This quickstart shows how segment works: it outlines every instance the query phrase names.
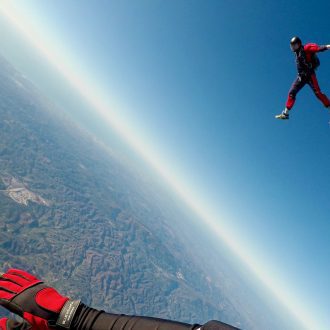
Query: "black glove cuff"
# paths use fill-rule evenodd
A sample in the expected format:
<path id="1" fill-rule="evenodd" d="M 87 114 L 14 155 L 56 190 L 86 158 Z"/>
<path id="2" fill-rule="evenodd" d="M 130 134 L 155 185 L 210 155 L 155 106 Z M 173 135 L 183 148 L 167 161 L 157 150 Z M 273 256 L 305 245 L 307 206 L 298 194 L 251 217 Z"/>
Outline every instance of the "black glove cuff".
<path id="1" fill-rule="evenodd" d="M 72 322 L 74 318 L 78 308 L 80 305 L 80 300 L 68 300 L 64 305 L 62 309 L 56 322 L 56 326 L 66 329 L 70 329 L 71 327 Z"/>

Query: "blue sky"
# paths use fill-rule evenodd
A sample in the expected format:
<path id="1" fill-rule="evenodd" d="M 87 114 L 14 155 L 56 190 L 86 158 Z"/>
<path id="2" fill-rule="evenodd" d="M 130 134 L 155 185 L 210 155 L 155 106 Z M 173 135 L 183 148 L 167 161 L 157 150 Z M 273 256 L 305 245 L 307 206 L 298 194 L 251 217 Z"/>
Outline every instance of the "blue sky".
<path id="1" fill-rule="evenodd" d="M 330 155 L 329 150 L 330 136 L 329 115 L 307 86 L 301 93 L 288 123 L 276 121 L 273 116 L 283 109 L 289 87 L 296 75 L 293 56 L 289 48 L 289 39 L 297 34 L 305 41 L 330 44 L 329 2 L 291 1 L 132 1 L 30 1 L 28 4 L 20 3 L 22 13 L 30 18 L 53 46 L 63 50 L 62 54 L 100 90 L 106 101 L 116 105 L 116 109 L 145 141 L 149 141 L 180 178 L 216 211 L 262 264 L 282 282 L 299 301 L 303 300 L 313 317 L 329 323 L 330 231 L 329 217 L 330 211 Z M 65 92 L 66 86 L 51 82 L 46 78 L 55 71 L 36 58 L 40 56 L 10 30 L 6 36 L 2 36 L 2 53 L 42 89 L 61 104 L 82 102 Z M 330 82 L 327 76 L 330 68 L 330 51 L 320 54 L 321 66 L 318 73 L 321 88 L 330 95 Z M 102 138 L 111 141 L 104 131 L 109 131 L 104 125 Z M 96 114 L 92 125 L 98 127 Z M 91 115 L 78 116 L 82 121 Z M 15 38 L 9 38 L 11 32 Z"/>

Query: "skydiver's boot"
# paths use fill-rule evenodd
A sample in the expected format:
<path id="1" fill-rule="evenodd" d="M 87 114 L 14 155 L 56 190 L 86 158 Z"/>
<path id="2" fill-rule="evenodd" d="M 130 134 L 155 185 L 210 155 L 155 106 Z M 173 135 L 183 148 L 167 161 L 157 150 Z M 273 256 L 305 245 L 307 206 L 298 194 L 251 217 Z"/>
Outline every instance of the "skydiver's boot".
<path id="1" fill-rule="evenodd" d="M 285 120 L 285 119 L 289 119 L 289 109 L 287 108 L 285 108 L 282 112 L 281 114 L 275 116 L 275 118 Z"/>

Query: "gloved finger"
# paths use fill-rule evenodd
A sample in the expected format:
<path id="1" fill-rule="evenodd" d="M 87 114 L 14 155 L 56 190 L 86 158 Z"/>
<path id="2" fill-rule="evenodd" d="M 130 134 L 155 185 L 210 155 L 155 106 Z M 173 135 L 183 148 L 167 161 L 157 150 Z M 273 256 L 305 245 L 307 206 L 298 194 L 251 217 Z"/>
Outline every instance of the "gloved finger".
<path id="1" fill-rule="evenodd" d="M 0 290 L 5 290 L 10 291 L 14 293 L 17 293 L 23 290 L 22 286 L 17 284 L 17 283 L 12 282 L 11 280 L 7 280 L 6 278 L 2 277 L 0 280 Z"/>
<path id="2" fill-rule="evenodd" d="M 9 269 L 7 272 L 7 274 L 10 274 L 19 276 L 29 281 L 39 281 L 36 277 L 22 270 L 16 269 Z"/>
<path id="3" fill-rule="evenodd" d="M 4 274 L 1 279 L 3 280 L 7 280 L 15 284 L 16 284 L 21 287 L 25 287 L 30 285 L 31 283 L 31 281 L 27 280 L 24 278 L 20 276 L 16 275 L 14 275 L 7 273 L 8 274 Z"/>
<path id="4" fill-rule="evenodd" d="M 22 287 L 18 286 L 18 285 L 8 281 L 0 280 L 0 299 L 10 299 L 17 294 L 17 292 L 21 291 L 22 289 Z"/>

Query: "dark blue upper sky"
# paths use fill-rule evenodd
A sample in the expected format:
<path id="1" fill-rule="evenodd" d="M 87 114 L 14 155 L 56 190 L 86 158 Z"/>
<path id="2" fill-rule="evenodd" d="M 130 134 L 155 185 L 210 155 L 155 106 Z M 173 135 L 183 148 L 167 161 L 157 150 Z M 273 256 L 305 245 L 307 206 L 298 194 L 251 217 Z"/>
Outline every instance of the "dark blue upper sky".
<path id="1" fill-rule="evenodd" d="M 276 121 L 273 116 L 283 110 L 289 88 L 296 75 L 293 55 L 289 47 L 289 41 L 293 35 L 299 35 L 303 41 L 330 44 L 329 1 L 264 1 L 260 0 L 222 1 L 98 1 L 31 1 L 27 4 L 20 3 L 22 11 L 33 20 L 36 27 L 43 27 L 42 35 L 56 38 L 55 46 L 64 47 L 76 64 L 109 99 L 114 98 L 123 116 L 128 118 L 142 137 L 152 142 L 180 177 L 203 196 L 222 216 L 231 219 L 230 226 L 264 265 L 283 283 L 301 303 L 309 308 L 314 317 L 329 322 L 330 268 L 330 202 L 330 137 L 329 114 L 307 86 L 301 93 L 288 122 Z M 19 46 L 3 37 L 2 53 L 41 87 L 49 86 L 32 61 L 32 55 L 22 56 L 18 50 Z M 321 88 L 330 95 L 330 51 L 320 54 L 321 66 L 318 73 Z"/>

